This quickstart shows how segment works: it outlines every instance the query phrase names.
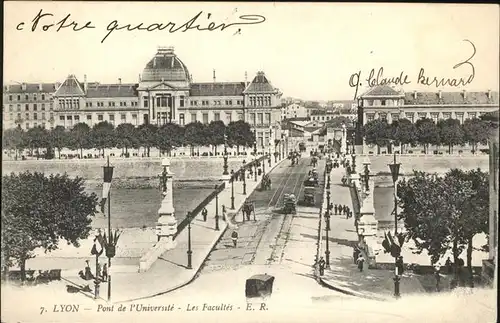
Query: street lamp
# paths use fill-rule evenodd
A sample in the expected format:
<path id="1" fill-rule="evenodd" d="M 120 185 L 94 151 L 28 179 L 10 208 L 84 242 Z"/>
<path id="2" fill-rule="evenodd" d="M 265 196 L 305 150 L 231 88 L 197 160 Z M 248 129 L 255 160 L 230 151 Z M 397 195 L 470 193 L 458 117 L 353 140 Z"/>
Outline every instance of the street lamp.
<path id="1" fill-rule="evenodd" d="M 227 136 L 225 132 L 224 135 L 224 154 L 223 158 L 224 160 L 223 171 L 223 175 L 228 175 L 228 161 L 227 144 Z"/>
<path id="2" fill-rule="evenodd" d="M 254 179 L 256 183 L 257 181 L 257 165 L 258 163 L 257 158 L 255 158 L 254 163 Z"/>
<path id="3" fill-rule="evenodd" d="M 326 189 L 328 189 L 329 191 L 331 183 L 330 173 L 328 173 L 327 182 Z"/>
<path id="4" fill-rule="evenodd" d="M 388 165 L 389 166 L 392 177 L 394 189 L 394 209 L 395 219 L 394 217 L 395 223 L 395 235 L 397 235 L 397 220 L 398 222 L 397 213 L 397 187 L 396 183 L 398 179 L 400 167 L 401 164 L 396 162 L 396 154 L 394 151 L 394 158 L 393 163 Z"/>
<path id="5" fill-rule="evenodd" d="M 352 158 L 352 173 L 355 173 L 356 171 L 356 166 L 355 161 L 356 163 L 356 155 L 354 154 L 354 150 L 351 156 Z"/>
<path id="6" fill-rule="evenodd" d="M 188 212 L 187 216 L 188 218 L 188 242 L 187 261 L 188 259 L 187 269 L 192 269 L 192 259 L 191 240 L 191 212 Z"/>
<path id="7" fill-rule="evenodd" d="M 217 193 L 215 197 L 215 230 L 217 231 L 221 230 L 219 228 L 219 222 L 218 205 L 218 194 L 220 193 Z M 217 190 L 218 190 L 218 186 L 216 183 L 215 188 Z"/>
<path id="8" fill-rule="evenodd" d="M 114 167 L 109 165 L 109 155 L 107 158 L 107 165 L 103 167 L 104 179 L 104 187 L 107 191 L 108 215 L 108 237 L 109 241 L 106 246 L 106 255 L 108 258 L 108 301 L 112 300 L 111 299 L 111 259 L 115 256 L 116 248 L 117 238 L 114 239 L 116 241 L 113 241 L 113 237 L 111 230 L 111 212 L 110 187 L 113 175 L 113 171 Z"/>
<path id="9" fill-rule="evenodd" d="M 365 183 L 365 191 L 368 192 L 369 190 L 369 179 L 370 175 L 369 164 L 370 164 L 369 160 L 365 160 L 363 163 L 364 167 L 364 172 L 363 179 Z"/>
<path id="10" fill-rule="evenodd" d="M 231 178 L 231 209 L 233 210 L 235 209 L 234 200 L 235 199 L 234 196 L 234 173 L 233 176 Z"/>
<path id="11" fill-rule="evenodd" d="M 325 226 L 326 236 L 326 247 L 325 254 L 326 268 L 330 269 L 330 258 L 329 241 L 330 221 L 330 216 L 329 201 L 330 193 L 331 192 L 327 191 L 327 206 L 325 214 L 326 228 Z"/>
<path id="12" fill-rule="evenodd" d="M 245 165 L 246 163 L 244 159 L 243 162 L 243 166 L 241 170 L 242 171 L 243 183 L 243 194 L 246 195 L 246 180 Z"/>

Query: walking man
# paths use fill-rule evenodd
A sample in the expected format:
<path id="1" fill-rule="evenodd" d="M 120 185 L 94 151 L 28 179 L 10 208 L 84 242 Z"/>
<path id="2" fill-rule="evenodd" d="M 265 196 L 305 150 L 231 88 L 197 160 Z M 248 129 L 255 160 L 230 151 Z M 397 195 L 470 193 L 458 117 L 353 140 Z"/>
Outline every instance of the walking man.
<path id="1" fill-rule="evenodd" d="M 233 242 L 234 248 L 238 247 L 237 246 L 238 233 L 235 231 L 233 231 L 231 235 L 231 238 Z"/>
<path id="2" fill-rule="evenodd" d="M 359 271 L 362 272 L 363 270 L 364 261 L 365 261 L 361 253 L 360 253 L 357 260 L 357 263 Z"/>
<path id="3" fill-rule="evenodd" d="M 324 274 L 325 265 L 326 263 L 323 257 L 321 255 L 319 262 L 319 268 L 320 276 L 323 276 Z"/>
<path id="4" fill-rule="evenodd" d="M 207 210 L 205 206 L 202 211 L 203 221 L 206 222 L 207 220 L 208 211 Z"/>
<path id="5" fill-rule="evenodd" d="M 334 209 L 335 213 L 333 214 L 337 215 L 338 213 L 337 214 L 338 208 L 337 204 L 335 204 Z"/>
<path id="6" fill-rule="evenodd" d="M 102 279 L 105 283 L 107 281 L 108 277 L 108 266 L 106 262 L 103 266 L 102 275 Z"/>

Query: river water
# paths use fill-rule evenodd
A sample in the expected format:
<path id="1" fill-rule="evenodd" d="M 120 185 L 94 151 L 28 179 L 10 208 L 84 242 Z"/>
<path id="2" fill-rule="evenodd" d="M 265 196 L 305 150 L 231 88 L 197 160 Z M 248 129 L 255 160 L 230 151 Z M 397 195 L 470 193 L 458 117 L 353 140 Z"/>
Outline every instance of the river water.
<path id="1" fill-rule="evenodd" d="M 114 228 L 155 227 L 158 217 L 158 211 L 162 199 L 161 190 L 152 188 L 138 188 L 132 189 L 111 187 L 111 213 L 112 225 Z M 186 216 L 188 211 L 192 210 L 210 194 L 214 190 L 215 182 L 174 182 L 173 196 L 175 212 L 175 216 L 179 224 Z M 92 228 L 103 228 L 107 227 L 107 204 L 105 210 L 106 216 L 98 212 L 93 220 Z M 100 201 L 102 195 L 102 189 L 90 187 L 85 190 L 90 193 L 96 193 Z"/>

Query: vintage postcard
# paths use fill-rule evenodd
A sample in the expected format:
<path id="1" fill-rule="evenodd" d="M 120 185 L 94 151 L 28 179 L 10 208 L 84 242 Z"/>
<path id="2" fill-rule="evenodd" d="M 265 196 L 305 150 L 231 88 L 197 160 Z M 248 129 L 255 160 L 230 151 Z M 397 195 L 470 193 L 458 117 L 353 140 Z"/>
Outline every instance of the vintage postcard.
<path id="1" fill-rule="evenodd" d="M 85 2 L 9 1 L 4 4 L 2 122 L 1 269 L 1 322 L 495 322 L 497 317 L 499 57 L 499 11 L 496 5 L 239 2 Z"/>

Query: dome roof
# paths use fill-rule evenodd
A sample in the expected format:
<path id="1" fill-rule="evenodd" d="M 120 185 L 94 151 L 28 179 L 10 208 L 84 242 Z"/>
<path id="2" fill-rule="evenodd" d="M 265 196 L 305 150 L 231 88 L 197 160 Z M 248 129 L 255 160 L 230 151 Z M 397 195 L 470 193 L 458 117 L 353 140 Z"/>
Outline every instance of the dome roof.
<path id="1" fill-rule="evenodd" d="M 184 63 L 175 55 L 173 47 L 159 47 L 155 56 L 148 62 L 143 71 L 142 76 L 142 81 L 183 81 L 190 82 L 190 75 L 188 70 Z"/>

